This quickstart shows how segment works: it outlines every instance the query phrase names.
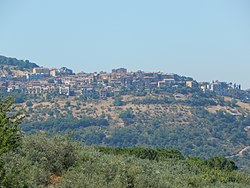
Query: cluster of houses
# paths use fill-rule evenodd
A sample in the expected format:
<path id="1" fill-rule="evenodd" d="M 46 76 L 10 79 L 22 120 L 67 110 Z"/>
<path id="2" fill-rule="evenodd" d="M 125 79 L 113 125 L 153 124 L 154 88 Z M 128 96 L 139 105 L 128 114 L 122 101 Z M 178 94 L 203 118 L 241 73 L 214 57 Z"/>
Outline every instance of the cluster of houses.
<path id="1" fill-rule="evenodd" d="M 33 72 L 23 76 L 7 78 L 5 77 L 0 77 L 0 90 L 10 92 L 17 90 L 20 92 L 27 94 L 36 94 L 51 93 L 70 96 L 71 95 L 83 95 L 89 97 L 99 97 L 104 98 L 118 94 L 123 90 L 142 90 L 159 89 L 174 88 L 183 86 L 187 86 L 193 88 L 201 88 L 204 92 L 213 91 L 221 95 L 226 95 L 229 91 L 233 92 L 237 92 L 241 91 L 241 86 L 234 84 L 234 85 L 216 81 L 211 83 L 205 82 L 197 82 L 191 78 L 183 77 L 176 74 L 172 74 L 160 72 L 145 72 L 141 71 L 133 72 L 128 72 L 126 68 L 113 69 L 111 73 L 103 72 L 87 73 L 81 72 L 76 74 L 71 70 L 65 67 L 58 69 L 52 69 L 40 67 L 33 69 Z"/>

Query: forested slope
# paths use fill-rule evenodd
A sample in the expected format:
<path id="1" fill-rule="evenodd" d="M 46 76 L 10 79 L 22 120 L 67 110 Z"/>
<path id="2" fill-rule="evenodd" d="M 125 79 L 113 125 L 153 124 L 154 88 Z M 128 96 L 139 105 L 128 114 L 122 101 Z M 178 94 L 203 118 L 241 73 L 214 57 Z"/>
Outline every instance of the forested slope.
<path id="1" fill-rule="evenodd" d="M 122 98 L 123 104 L 116 106 L 117 99 L 93 101 L 72 100 L 71 98 L 60 101 L 56 99 L 51 103 L 45 100 L 38 105 L 34 101 L 27 109 L 27 119 L 21 126 L 26 133 L 35 133 L 41 131 L 45 131 L 51 136 L 58 133 L 63 134 L 70 132 L 75 140 L 82 142 L 88 145 L 102 145 L 116 147 L 132 147 L 175 148 L 179 150 L 186 156 L 198 156 L 203 158 L 207 158 L 222 155 L 228 157 L 238 163 L 242 170 L 249 171 L 250 167 L 249 160 L 249 150 L 244 150 L 241 155 L 237 155 L 243 148 L 250 146 L 249 132 L 245 128 L 250 125 L 250 118 L 248 109 L 243 108 L 233 101 L 225 101 L 220 98 L 205 98 L 184 100 L 174 100 L 167 95 L 164 97 L 134 97 L 130 96 Z"/>
<path id="2" fill-rule="evenodd" d="M 15 58 L 13 58 L 2 56 L 0 54 L 0 73 L 3 75 L 10 75 L 14 74 L 11 72 L 14 70 L 27 71 L 31 71 L 33 67 L 34 68 L 39 66 L 38 65 L 34 63 L 32 63 L 28 60 L 19 60 Z"/>
<path id="3" fill-rule="evenodd" d="M 159 116 L 155 119 L 147 118 L 148 114 L 136 114 L 130 109 L 121 112 L 118 117 L 124 122 L 123 126 L 111 126 L 112 121 L 103 117 L 83 116 L 79 119 L 69 116 L 42 122 L 25 123 L 21 126 L 27 133 L 38 132 L 37 134 L 27 135 L 20 131 L 19 125 L 23 119 L 22 113 L 17 112 L 12 105 L 14 101 L 10 98 L 5 98 L 0 103 L 0 187 L 123 187 L 249 187 L 250 183 L 249 174 L 245 174 L 239 171 L 239 166 L 229 158 L 220 155 L 224 152 L 230 153 L 235 144 L 248 144 L 248 137 L 240 132 L 232 137 L 232 130 L 238 130 L 239 126 L 243 127 L 250 122 L 249 116 L 237 116 L 221 111 L 214 114 L 207 111 L 203 108 L 192 108 L 187 119 L 181 121 L 176 117 L 182 117 L 179 112 L 172 120 L 176 123 L 171 122 L 166 116 Z M 114 147 L 86 146 L 86 144 L 110 145 Z M 192 152 L 183 154 L 178 150 L 169 148 L 180 148 L 186 152 Z M 210 132 L 218 143 L 208 141 L 212 141 Z M 227 152 L 223 144 L 230 146 Z M 77 143 L 73 140 L 83 141 Z M 183 113 L 188 114 L 184 109 Z M 144 121 L 140 121 L 145 116 Z M 242 139 L 238 139 L 239 134 Z"/>

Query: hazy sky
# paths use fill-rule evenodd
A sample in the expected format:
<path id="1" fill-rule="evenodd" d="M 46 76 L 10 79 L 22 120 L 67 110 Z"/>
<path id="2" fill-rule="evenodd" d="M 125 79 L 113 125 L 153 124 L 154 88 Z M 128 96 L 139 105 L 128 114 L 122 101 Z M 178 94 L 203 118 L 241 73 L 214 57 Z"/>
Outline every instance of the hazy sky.
<path id="1" fill-rule="evenodd" d="M 245 89 L 250 87 L 250 0 L 245 0 L 0 0 L 0 54 L 21 59 L 27 59 L 45 67 L 58 67 L 65 66 L 71 68 L 76 72 L 84 71 L 89 72 L 104 70 L 109 72 L 113 68 L 124 67 L 131 71 L 139 70 L 172 72 L 192 77 L 200 81 L 209 81 L 216 80 L 241 83 Z"/>

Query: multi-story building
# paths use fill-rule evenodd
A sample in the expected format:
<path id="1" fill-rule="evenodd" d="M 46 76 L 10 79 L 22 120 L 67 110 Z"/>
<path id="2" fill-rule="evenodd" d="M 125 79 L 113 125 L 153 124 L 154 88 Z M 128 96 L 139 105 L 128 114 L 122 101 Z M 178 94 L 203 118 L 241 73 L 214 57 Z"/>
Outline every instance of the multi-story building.
<path id="1" fill-rule="evenodd" d="M 162 81 L 158 81 L 158 87 L 160 88 L 169 87 L 175 84 L 175 79 L 171 78 L 169 79 L 163 79 Z"/>
<path id="2" fill-rule="evenodd" d="M 37 68 L 33 68 L 33 74 L 43 74 L 50 75 L 50 69 L 48 68 L 44 68 L 41 67 Z"/>

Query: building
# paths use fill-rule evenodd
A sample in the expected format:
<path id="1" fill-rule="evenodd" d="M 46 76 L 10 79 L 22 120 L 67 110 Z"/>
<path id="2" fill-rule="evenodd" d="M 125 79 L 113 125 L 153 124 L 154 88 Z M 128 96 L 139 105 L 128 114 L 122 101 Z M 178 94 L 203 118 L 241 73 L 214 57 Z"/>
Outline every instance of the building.
<path id="1" fill-rule="evenodd" d="M 60 86 L 59 89 L 59 94 L 62 95 L 70 96 L 71 94 L 70 86 Z"/>
<path id="2" fill-rule="evenodd" d="M 175 79 L 169 78 L 171 79 L 165 79 L 161 81 L 158 81 L 158 87 L 160 88 L 169 87 L 175 84 Z"/>
<path id="3" fill-rule="evenodd" d="M 33 74 L 44 74 L 49 75 L 50 73 L 50 69 L 48 68 L 44 68 L 38 67 L 40 68 L 33 68 Z"/>
<path id="4" fill-rule="evenodd" d="M 187 86 L 191 88 L 196 88 L 200 85 L 195 81 L 186 81 L 186 86 Z"/>
<path id="5" fill-rule="evenodd" d="M 59 75 L 59 71 L 56 69 L 51 69 L 50 72 L 50 76 L 51 76 L 55 77 Z"/>
<path id="6" fill-rule="evenodd" d="M 217 93 L 221 93 L 222 91 L 222 86 L 220 82 L 213 82 L 210 86 L 210 90 L 216 92 Z"/>

